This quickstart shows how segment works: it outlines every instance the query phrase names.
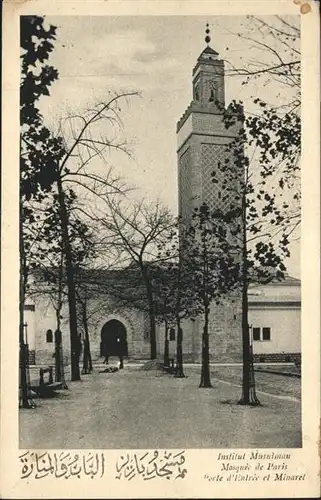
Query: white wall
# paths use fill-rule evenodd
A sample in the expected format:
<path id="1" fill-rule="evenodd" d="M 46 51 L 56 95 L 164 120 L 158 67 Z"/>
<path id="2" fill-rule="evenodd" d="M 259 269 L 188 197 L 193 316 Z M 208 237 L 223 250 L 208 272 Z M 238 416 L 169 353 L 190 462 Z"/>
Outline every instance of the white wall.
<path id="1" fill-rule="evenodd" d="M 57 327 L 55 311 L 50 301 L 47 297 L 41 298 L 43 299 L 37 298 L 35 305 L 35 319 L 36 323 L 35 327 L 36 347 L 36 364 L 49 364 L 53 366 L 54 362 L 53 354 L 55 349 L 54 337 L 54 333 Z M 61 330 L 63 337 L 63 355 L 68 358 L 70 350 L 69 330 L 68 313 L 67 307 L 65 305 L 62 310 Z M 48 329 L 51 329 L 53 333 L 53 343 L 47 343 L 46 338 L 46 333 Z"/>
<path id="2" fill-rule="evenodd" d="M 126 329 L 128 346 L 128 351 L 129 357 L 135 358 L 149 358 L 150 352 L 150 340 L 144 338 L 145 313 L 127 308 L 123 308 L 116 312 L 113 301 L 105 297 L 96 296 L 98 297 L 88 302 L 88 318 L 89 334 L 91 345 L 91 351 L 93 362 L 100 357 L 101 329 L 106 322 L 112 319 L 117 319 L 123 323 Z M 55 312 L 50 301 L 47 297 L 37 297 L 34 316 L 35 325 L 34 330 L 36 357 L 36 364 L 54 364 L 53 354 L 55 349 L 54 337 L 54 333 L 56 329 L 56 317 Z M 61 328 L 63 339 L 63 353 L 66 363 L 70 358 L 70 335 L 68 315 L 68 307 L 66 303 L 62 310 Z M 53 333 L 53 343 L 46 343 L 46 333 L 49 328 Z M 158 333 L 157 331 L 158 352 L 162 352 L 163 347 L 159 342 Z M 82 333 L 82 328 L 79 324 L 79 333 Z M 29 328 L 28 330 L 28 341 L 29 339 Z"/>
<path id="3" fill-rule="evenodd" d="M 249 309 L 249 324 L 253 327 L 271 327 L 271 340 L 267 341 L 253 341 L 253 350 L 254 354 L 283 353 L 301 353 L 301 313 L 299 307 L 282 306 L 265 308 L 256 306 Z"/>

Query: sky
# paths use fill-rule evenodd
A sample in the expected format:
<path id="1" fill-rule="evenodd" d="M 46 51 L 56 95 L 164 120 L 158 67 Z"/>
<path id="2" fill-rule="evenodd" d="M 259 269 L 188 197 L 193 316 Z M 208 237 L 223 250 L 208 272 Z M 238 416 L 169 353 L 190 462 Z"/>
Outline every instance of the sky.
<path id="1" fill-rule="evenodd" d="M 54 129 L 59 119 L 69 112 L 81 111 L 95 102 L 108 99 L 108 91 L 138 91 L 141 95 L 132 97 L 121 105 L 121 115 L 124 127 L 123 133 L 132 153 L 131 159 L 124 155 L 110 158 L 116 172 L 125 177 L 130 185 L 138 186 L 134 196 L 145 197 L 151 201 L 158 198 L 176 214 L 177 208 L 176 124 L 192 99 L 192 71 L 200 54 L 206 45 L 204 41 L 205 25 L 209 23 L 211 31 L 211 46 L 220 54 L 220 58 L 231 61 L 236 66 L 244 65 L 247 61 L 269 57 L 266 52 L 255 49 L 249 41 L 240 39 L 236 34 L 251 35 L 246 17 L 224 16 L 209 17 L 197 16 L 135 16 L 131 17 L 123 16 L 108 17 L 98 16 L 47 16 L 46 22 L 57 26 L 57 39 L 49 62 L 59 71 L 59 80 L 52 85 L 49 98 L 43 98 L 40 106 L 47 124 Z M 288 98 L 289 89 L 266 81 L 254 81 L 247 85 L 242 85 L 242 78 L 233 76 L 226 79 L 226 102 L 236 99 L 244 101 L 246 111 L 251 109 L 253 97 L 260 97 L 272 103 L 278 103 Z M 295 276 L 300 275 L 299 244 L 295 243 L 291 248 L 292 255 L 287 264 L 289 273 Z M 256 32 L 255 36 L 260 38 L 261 34 Z"/>

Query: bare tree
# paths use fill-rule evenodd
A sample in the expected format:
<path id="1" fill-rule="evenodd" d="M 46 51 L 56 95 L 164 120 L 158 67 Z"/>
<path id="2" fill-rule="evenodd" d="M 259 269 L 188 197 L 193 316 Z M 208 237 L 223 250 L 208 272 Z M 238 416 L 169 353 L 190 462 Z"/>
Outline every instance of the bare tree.
<path id="1" fill-rule="evenodd" d="M 55 164 L 55 181 L 62 233 L 63 253 L 64 253 L 68 295 L 70 333 L 71 355 L 71 380 L 80 380 L 79 360 L 80 352 L 80 338 L 77 331 L 77 315 L 73 257 L 70 239 L 70 215 L 68 211 L 66 199 L 67 195 L 74 197 L 88 195 L 96 199 L 121 191 L 119 180 L 114 177 L 109 162 L 109 155 L 112 150 L 128 154 L 124 140 L 118 140 L 118 132 L 122 125 L 120 114 L 119 101 L 137 94 L 133 92 L 112 95 L 108 101 L 102 102 L 80 114 L 71 115 L 60 122 L 57 134 L 61 139 L 63 154 L 59 153 L 59 159 Z M 99 168 L 104 170 L 99 173 Z"/>
<path id="2" fill-rule="evenodd" d="M 252 79 L 259 80 L 261 84 L 265 86 L 272 82 L 276 82 L 279 85 L 294 89 L 294 94 L 288 96 L 298 98 L 286 104 L 298 107 L 300 105 L 301 65 L 300 38 L 300 19 L 293 16 L 284 16 L 260 17 L 249 15 L 243 23 L 237 33 L 232 33 L 238 38 L 245 41 L 248 49 L 249 58 L 245 54 L 242 59 L 242 63 L 237 66 L 228 59 L 226 62 L 228 63 L 227 75 L 238 75 L 244 77 L 243 84 L 247 83 Z"/>
<path id="3" fill-rule="evenodd" d="M 248 114 L 248 126 L 251 143 L 256 145 L 260 150 L 260 161 L 271 164 L 274 168 L 269 168 L 270 175 L 277 175 L 279 186 L 282 190 L 284 186 L 291 187 L 294 201 L 300 201 L 300 167 L 301 145 L 301 63 L 300 40 L 300 19 L 293 16 L 279 16 L 265 17 L 247 16 L 237 33 L 231 33 L 246 43 L 247 49 L 237 65 L 231 62 L 232 58 L 227 57 L 227 63 L 226 76 L 241 77 L 243 86 L 252 83 L 256 83 L 256 95 L 252 97 L 252 107 L 256 104 L 256 110 Z M 299 205 L 296 212 L 300 221 L 300 210 Z"/>
<path id="4" fill-rule="evenodd" d="M 148 310 L 150 325 L 150 337 L 151 359 L 156 359 L 157 354 L 156 343 L 156 314 L 151 270 L 158 258 L 158 246 L 167 245 L 169 235 L 173 230 L 174 220 L 168 209 L 159 202 L 153 204 L 149 204 L 144 201 L 130 203 L 127 201 L 114 199 L 116 197 L 107 199 L 106 213 L 99 216 L 99 221 L 102 227 L 107 233 L 113 237 L 113 246 L 119 250 L 123 257 L 123 262 L 127 262 L 127 265 L 133 265 L 138 268 L 145 290 L 145 298 Z"/>

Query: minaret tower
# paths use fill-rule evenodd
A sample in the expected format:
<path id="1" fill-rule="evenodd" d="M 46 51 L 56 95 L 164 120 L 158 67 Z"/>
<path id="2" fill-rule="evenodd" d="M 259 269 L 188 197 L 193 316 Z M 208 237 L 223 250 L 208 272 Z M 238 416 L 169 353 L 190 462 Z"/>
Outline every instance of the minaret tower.
<path id="1" fill-rule="evenodd" d="M 212 181 L 212 174 L 218 161 L 224 161 L 226 154 L 226 145 L 238 134 L 235 127 L 226 128 L 223 122 L 223 115 L 225 108 L 225 88 L 224 61 L 219 59 L 218 53 L 209 45 L 211 40 L 209 27 L 207 23 L 205 40 L 206 46 L 200 55 L 193 70 L 193 99 L 183 115 L 177 125 L 178 155 L 179 212 L 183 221 L 187 221 L 196 206 L 206 203 L 212 208 L 222 208 L 221 193 L 219 183 L 215 186 Z"/>
<path id="2" fill-rule="evenodd" d="M 193 70 L 193 99 L 177 124 L 178 160 L 179 214 L 183 225 L 189 223 L 195 207 L 200 207 L 204 202 L 212 209 L 218 208 L 224 211 L 225 205 L 230 202 L 221 198 L 222 192 L 220 184 L 224 181 L 217 168 L 218 162 L 223 163 L 231 154 L 226 147 L 239 133 L 239 125 L 232 126 L 226 129 L 223 118 L 225 107 L 225 84 L 224 61 L 219 59 L 219 54 L 209 45 L 211 40 L 209 27 L 207 23 L 205 33 L 206 46 L 200 55 Z M 241 338 L 241 304 L 240 297 L 234 296 L 227 299 L 223 305 L 210 304 L 210 358 L 215 361 L 240 361 L 242 353 Z M 191 359 L 200 361 L 201 346 L 202 318 L 197 318 L 193 323 L 186 321 L 183 327 L 184 333 L 184 350 L 191 353 Z M 212 183 L 212 173 L 216 172 L 217 183 Z"/>

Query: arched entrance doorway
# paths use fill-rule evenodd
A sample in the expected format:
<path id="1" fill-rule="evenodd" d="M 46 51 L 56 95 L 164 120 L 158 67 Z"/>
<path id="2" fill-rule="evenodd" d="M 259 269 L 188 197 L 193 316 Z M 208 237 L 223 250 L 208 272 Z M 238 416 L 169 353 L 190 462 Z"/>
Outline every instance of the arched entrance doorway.
<path id="1" fill-rule="evenodd" d="M 103 356 L 107 359 L 111 356 L 116 356 L 121 359 L 128 356 L 127 337 L 126 328 L 121 321 L 113 319 L 105 323 L 101 331 L 101 356 Z"/>

